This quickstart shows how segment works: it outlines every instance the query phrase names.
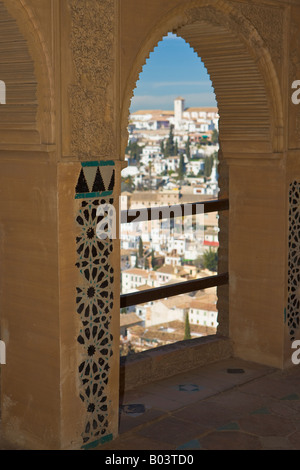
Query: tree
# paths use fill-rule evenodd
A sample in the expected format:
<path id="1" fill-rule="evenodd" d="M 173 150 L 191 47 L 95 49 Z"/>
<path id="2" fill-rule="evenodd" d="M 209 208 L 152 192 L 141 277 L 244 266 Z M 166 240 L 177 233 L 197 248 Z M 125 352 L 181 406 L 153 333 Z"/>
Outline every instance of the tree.
<path id="1" fill-rule="evenodd" d="M 186 155 L 189 161 L 191 157 L 190 148 L 190 137 L 188 137 L 188 139 L 186 143 L 185 150 Z"/>
<path id="2" fill-rule="evenodd" d="M 135 186 L 133 182 L 132 176 L 130 175 L 126 176 L 128 177 L 122 177 L 121 180 L 121 188 L 122 192 L 126 191 L 128 192 L 132 192 L 135 190 Z"/>
<path id="3" fill-rule="evenodd" d="M 192 338 L 191 336 L 190 327 L 189 319 L 189 315 L 190 314 L 186 313 L 185 322 L 185 329 L 184 340 L 188 340 Z"/>
<path id="4" fill-rule="evenodd" d="M 201 269 L 205 268 L 204 267 L 203 257 L 202 256 L 198 256 L 194 262 L 194 264 L 197 268 Z"/>
<path id="5" fill-rule="evenodd" d="M 155 267 L 155 254 L 153 249 L 152 248 L 151 257 L 151 264 L 153 270 Z"/>
<path id="6" fill-rule="evenodd" d="M 166 158 L 170 156 L 175 156 L 176 154 L 175 149 L 176 151 L 176 148 L 174 138 L 174 125 L 171 125 L 170 128 L 169 136 L 166 142 L 164 152 L 164 157 Z"/>
<path id="7" fill-rule="evenodd" d="M 180 181 L 183 180 L 186 173 L 186 166 L 184 161 L 184 157 L 182 154 L 180 157 L 180 160 L 178 172 L 178 178 Z"/>
<path id="8" fill-rule="evenodd" d="M 174 155 L 176 155 L 177 156 L 179 152 L 177 139 L 175 142 Z"/>
<path id="9" fill-rule="evenodd" d="M 214 163 L 214 156 L 212 155 L 210 156 L 205 158 L 204 176 L 208 178 L 211 176 Z"/>
<path id="10" fill-rule="evenodd" d="M 215 129 L 214 128 L 211 139 L 212 144 L 216 145 L 217 144 L 219 143 L 219 134 L 217 130 Z"/>
<path id="11" fill-rule="evenodd" d="M 217 272 L 218 268 L 218 253 L 211 250 L 211 247 L 210 250 L 205 252 L 203 255 L 203 262 L 204 268 L 210 270 L 208 271 Z"/>
<path id="12" fill-rule="evenodd" d="M 143 258 L 144 254 L 143 242 L 141 237 L 139 237 L 139 245 L 138 254 L 139 258 Z"/>
<path id="13" fill-rule="evenodd" d="M 143 149 L 135 140 L 135 142 L 129 141 L 128 145 L 126 149 L 126 153 L 129 154 L 130 158 L 130 162 L 128 163 L 136 162 L 137 164 L 140 160 L 140 159 Z"/>

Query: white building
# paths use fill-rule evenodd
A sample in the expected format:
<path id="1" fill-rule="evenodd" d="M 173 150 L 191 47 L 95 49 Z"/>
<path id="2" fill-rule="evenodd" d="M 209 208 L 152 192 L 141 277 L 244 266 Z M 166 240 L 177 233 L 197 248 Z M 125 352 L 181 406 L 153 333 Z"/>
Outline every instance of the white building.
<path id="1" fill-rule="evenodd" d="M 168 251 L 176 251 L 178 255 L 184 255 L 186 250 L 186 238 L 182 236 L 181 237 L 175 238 L 170 238 L 168 241 Z"/>
<path id="2" fill-rule="evenodd" d="M 179 97 L 174 100 L 174 111 L 148 110 L 144 111 L 142 110 L 131 114 L 130 119 L 130 125 L 137 130 L 152 131 L 158 131 L 162 129 L 168 129 L 171 123 L 174 125 L 176 131 L 202 132 L 208 132 L 218 128 L 219 116 L 218 109 L 215 107 L 199 107 L 185 108 L 185 101 L 183 97 Z"/>
<path id="3" fill-rule="evenodd" d="M 182 256 L 178 255 L 177 252 L 173 251 L 175 252 L 167 253 L 165 256 L 165 265 L 176 266 L 181 266 Z"/>
<path id="4" fill-rule="evenodd" d="M 168 170 L 168 166 L 166 162 L 163 158 L 159 157 L 156 157 L 153 162 L 153 169 L 155 173 L 155 174 L 159 175 L 163 173 Z"/>
<path id="5" fill-rule="evenodd" d="M 137 288 L 143 285 L 147 284 L 149 273 L 148 271 L 141 269 L 137 268 L 133 268 L 122 272 L 121 277 L 122 275 L 122 293 L 129 293 L 137 290 Z"/>
<path id="6" fill-rule="evenodd" d="M 156 155 L 161 155 L 161 150 L 160 146 L 156 145 L 146 145 L 143 149 L 142 154 L 143 156 Z"/>
<path id="7" fill-rule="evenodd" d="M 145 326 L 149 327 L 175 321 L 184 321 L 188 306 L 190 302 L 190 297 L 186 295 L 182 295 L 175 299 L 173 298 L 168 299 L 155 302 L 152 306 L 147 308 L 146 311 Z"/>
<path id="8" fill-rule="evenodd" d="M 188 175 L 192 175 L 196 176 L 200 173 L 199 172 L 204 170 L 205 165 L 203 161 L 204 160 L 191 160 L 186 166 L 186 170 Z"/>
<path id="9" fill-rule="evenodd" d="M 180 162 L 180 156 L 171 156 L 166 158 L 167 167 L 168 171 L 177 172 L 179 168 Z"/>
<path id="10" fill-rule="evenodd" d="M 207 302 L 203 299 L 199 298 L 199 299 L 192 300 L 190 305 L 189 312 L 189 320 L 191 325 L 198 325 L 210 327 L 217 328 L 218 324 L 218 313 L 217 309 L 216 302 Z"/>

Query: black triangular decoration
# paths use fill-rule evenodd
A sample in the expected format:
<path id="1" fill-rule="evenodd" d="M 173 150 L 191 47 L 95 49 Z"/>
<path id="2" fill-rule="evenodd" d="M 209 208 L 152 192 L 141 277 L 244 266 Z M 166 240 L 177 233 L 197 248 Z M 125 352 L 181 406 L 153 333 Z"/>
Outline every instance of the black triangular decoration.
<path id="1" fill-rule="evenodd" d="M 115 170 L 113 170 L 113 172 L 110 184 L 108 190 L 111 191 L 114 189 L 115 183 Z"/>
<path id="2" fill-rule="evenodd" d="M 76 194 L 87 193 L 91 192 L 90 191 L 88 187 L 86 179 L 84 173 L 83 169 L 82 169 L 80 174 L 78 182 L 76 188 Z"/>
<path id="3" fill-rule="evenodd" d="M 98 166 L 95 179 L 93 187 L 92 192 L 101 192 L 106 191 L 106 190 L 100 171 Z"/>

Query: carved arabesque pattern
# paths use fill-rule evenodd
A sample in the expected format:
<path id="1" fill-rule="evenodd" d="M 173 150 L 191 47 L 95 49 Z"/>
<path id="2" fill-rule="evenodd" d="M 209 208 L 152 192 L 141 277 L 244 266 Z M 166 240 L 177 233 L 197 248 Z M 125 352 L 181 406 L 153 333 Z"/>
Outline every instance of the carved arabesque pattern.
<path id="1" fill-rule="evenodd" d="M 246 18 L 251 22 L 258 32 L 265 43 L 274 61 L 278 64 L 281 62 L 283 54 L 283 9 L 272 6 L 257 4 L 233 3 L 234 7 Z"/>
<path id="2" fill-rule="evenodd" d="M 92 160 L 96 157 L 112 156 L 115 152 L 114 117 L 113 92 L 114 74 L 114 28 L 115 6 L 114 0 L 69 0 L 72 23 L 71 42 L 70 46 L 73 58 L 75 74 L 75 83 L 69 88 L 72 127 L 71 132 L 71 149 L 73 154 L 79 155 L 81 159 Z"/>

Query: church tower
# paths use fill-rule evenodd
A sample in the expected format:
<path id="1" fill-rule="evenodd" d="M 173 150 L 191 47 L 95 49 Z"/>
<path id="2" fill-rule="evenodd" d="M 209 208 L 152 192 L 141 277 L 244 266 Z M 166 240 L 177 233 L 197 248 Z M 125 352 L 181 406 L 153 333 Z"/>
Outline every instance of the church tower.
<path id="1" fill-rule="evenodd" d="M 182 122 L 183 118 L 184 107 L 185 101 L 183 98 L 179 97 L 175 99 L 174 104 L 175 123 L 175 126 Z"/>

